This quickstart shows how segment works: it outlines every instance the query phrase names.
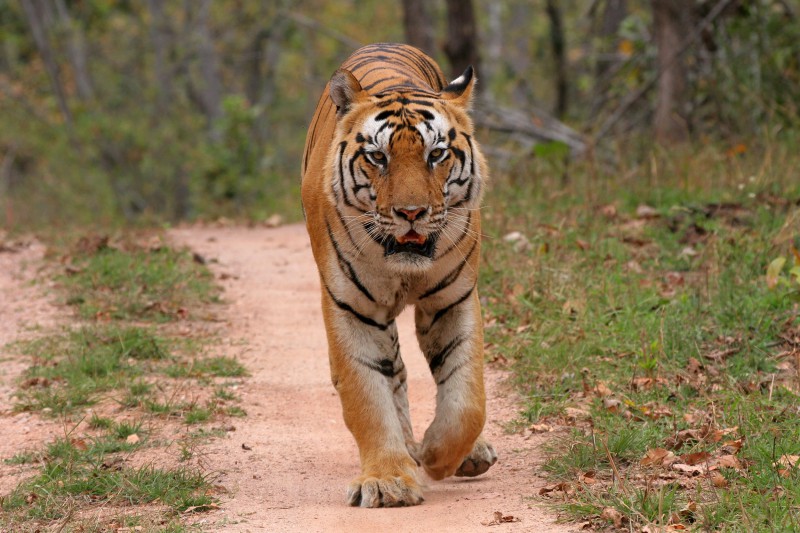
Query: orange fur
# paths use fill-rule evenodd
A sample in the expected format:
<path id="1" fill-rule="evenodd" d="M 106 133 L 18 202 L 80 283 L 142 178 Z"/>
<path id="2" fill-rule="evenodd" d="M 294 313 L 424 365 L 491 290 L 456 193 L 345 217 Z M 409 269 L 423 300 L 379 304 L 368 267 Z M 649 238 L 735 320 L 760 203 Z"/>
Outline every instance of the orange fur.
<path id="1" fill-rule="evenodd" d="M 345 423 L 358 444 L 363 474 L 349 486 L 350 503 L 364 506 L 413 505 L 422 501 L 415 460 L 436 480 L 454 474 L 476 445 L 485 421 L 482 318 L 476 285 L 480 250 L 480 198 L 488 171 L 473 137 L 473 126 L 468 114 L 473 83 L 471 69 L 450 86 L 431 58 L 408 46 L 383 44 L 362 48 L 349 58 L 326 86 L 309 128 L 302 168 L 302 193 L 305 217 L 323 287 L 322 305 L 328 339 L 332 380 L 341 399 Z M 436 417 L 420 445 L 412 441 L 404 388 L 405 372 L 397 345 L 394 318 L 406 304 L 416 305 L 417 335 L 439 386 Z"/>

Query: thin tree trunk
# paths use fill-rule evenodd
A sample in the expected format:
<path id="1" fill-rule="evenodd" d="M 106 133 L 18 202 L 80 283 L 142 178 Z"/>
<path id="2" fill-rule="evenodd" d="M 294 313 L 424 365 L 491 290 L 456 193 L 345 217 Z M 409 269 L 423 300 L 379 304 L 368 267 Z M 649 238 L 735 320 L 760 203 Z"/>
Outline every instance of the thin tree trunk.
<path id="1" fill-rule="evenodd" d="M 429 3 L 427 0 L 402 0 L 404 35 L 407 43 L 420 49 L 428 55 L 432 55 L 435 53 L 434 32 Z"/>
<path id="2" fill-rule="evenodd" d="M 157 89 L 158 112 L 165 112 L 169 109 L 174 93 L 174 83 L 171 69 L 168 63 L 169 52 L 172 46 L 168 20 L 164 12 L 164 0 L 147 0 L 147 4 L 150 15 L 150 25 L 149 29 L 154 55 L 154 73 Z"/>
<path id="3" fill-rule="evenodd" d="M 603 11 L 600 27 L 598 32 L 598 36 L 602 41 L 605 46 L 601 50 L 600 56 L 597 61 L 596 70 L 596 75 L 598 79 L 602 79 L 605 75 L 618 61 L 616 51 L 616 39 L 612 39 L 618 34 L 620 25 L 627 15 L 627 0 L 605 0 L 605 8 Z M 607 42 L 614 40 L 612 43 Z M 611 44 L 610 48 L 607 44 Z"/>
<path id="4" fill-rule="evenodd" d="M 44 17 L 47 7 L 43 5 L 42 0 L 21 0 L 22 7 L 31 30 L 34 41 L 41 56 L 60 110 L 67 125 L 72 126 L 72 116 L 68 106 L 65 92 L 49 40 L 46 34 Z"/>
<path id="5" fill-rule="evenodd" d="M 56 0 L 55 3 L 59 18 L 61 22 L 66 29 L 68 35 L 67 44 L 67 52 L 72 66 L 76 84 L 77 95 L 82 100 L 87 101 L 92 99 L 94 95 L 94 91 L 88 67 L 88 55 L 85 40 L 82 31 L 73 21 L 70 15 L 64 0 Z"/>
<path id="6" fill-rule="evenodd" d="M 508 27 L 507 39 L 504 45 L 505 53 L 505 60 L 510 67 L 513 74 L 512 101 L 516 107 L 523 108 L 533 105 L 534 101 L 534 87 L 530 74 L 531 70 L 532 48 L 530 33 L 533 9 L 532 3 L 525 0 L 512 2 L 510 8 L 511 12 Z"/>
<path id="7" fill-rule="evenodd" d="M 687 121 L 683 115 L 685 102 L 686 76 L 683 59 L 677 55 L 681 45 L 681 35 L 685 31 L 684 16 L 691 11 L 692 3 L 688 0 L 652 0 L 654 37 L 657 48 L 657 62 L 659 74 L 657 89 L 656 106 L 653 125 L 656 141 L 668 144 L 682 142 L 688 139 Z"/>
<path id="8" fill-rule="evenodd" d="M 504 37 L 508 30 L 503 28 L 503 22 L 502 18 L 503 6 L 500 2 L 490 2 L 486 5 L 488 22 L 485 42 L 486 44 L 485 48 L 486 54 L 484 64 L 481 65 L 482 85 L 484 85 L 484 96 L 490 91 L 486 90 L 491 86 L 491 80 L 497 78 L 500 73 L 500 69 L 505 60 L 503 53 Z"/>
<path id="9" fill-rule="evenodd" d="M 468 66 L 479 67 L 479 58 L 477 44 L 477 34 L 474 10 L 472 0 L 446 0 L 447 12 L 447 40 L 444 46 L 444 51 L 450 63 L 451 80 L 462 74 Z"/>
<path id="10" fill-rule="evenodd" d="M 550 37 L 552 54 L 555 68 L 555 87 L 556 95 L 555 114 L 559 119 L 563 118 L 567 110 L 568 100 L 568 90 L 567 69 L 565 51 L 565 41 L 563 24 L 560 10 L 559 9 L 556 0 L 547 0 L 546 5 L 546 10 L 550 23 Z"/>
<path id="11" fill-rule="evenodd" d="M 191 1 L 191 6 L 196 7 L 196 18 L 193 30 L 200 73 L 201 84 L 195 90 L 208 121 L 210 135 L 213 140 L 219 140 L 220 133 L 217 128 L 217 122 L 222 116 L 222 87 L 220 76 L 219 60 L 211 36 L 209 25 L 209 13 L 212 0 L 200 0 L 196 3 Z M 186 3 L 187 9 L 190 4 Z"/>

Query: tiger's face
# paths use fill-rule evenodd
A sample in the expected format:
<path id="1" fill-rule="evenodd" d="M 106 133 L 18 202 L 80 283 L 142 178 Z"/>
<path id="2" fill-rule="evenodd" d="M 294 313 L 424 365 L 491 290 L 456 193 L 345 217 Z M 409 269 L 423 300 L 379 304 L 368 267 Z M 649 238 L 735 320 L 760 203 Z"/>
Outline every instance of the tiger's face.
<path id="1" fill-rule="evenodd" d="M 467 114 L 469 94 L 465 94 L 472 85 L 472 74 L 470 69 L 440 94 L 424 94 L 417 90 L 395 91 L 373 96 L 366 93 L 346 71 L 338 71 L 331 83 L 331 95 L 338 108 L 338 124 L 335 142 L 336 151 L 333 162 L 333 199 L 340 211 L 356 217 L 372 240 L 383 247 L 384 256 L 389 264 L 404 270 L 427 268 L 442 250 L 467 223 L 467 213 L 478 205 L 482 188 L 481 172 L 483 161 L 472 138 L 472 124 Z"/>

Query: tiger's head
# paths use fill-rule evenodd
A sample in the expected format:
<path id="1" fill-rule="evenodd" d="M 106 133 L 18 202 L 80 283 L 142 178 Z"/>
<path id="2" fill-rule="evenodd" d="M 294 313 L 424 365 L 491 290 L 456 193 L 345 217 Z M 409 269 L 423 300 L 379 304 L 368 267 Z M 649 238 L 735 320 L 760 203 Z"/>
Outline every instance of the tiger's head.
<path id="1" fill-rule="evenodd" d="M 485 162 L 473 138 L 473 126 L 468 114 L 474 82 L 473 70 L 470 66 L 463 74 L 438 93 L 412 87 L 395 88 L 372 95 L 362 88 L 357 79 L 348 70 L 338 69 L 329 83 L 329 94 L 337 109 L 337 125 L 329 165 L 332 172 L 332 198 L 340 212 L 358 220 L 375 243 L 382 245 L 387 263 L 401 270 L 419 270 L 429 267 L 443 249 L 451 246 L 457 235 L 467 231 L 472 211 L 478 207 L 481 199 Z"/>

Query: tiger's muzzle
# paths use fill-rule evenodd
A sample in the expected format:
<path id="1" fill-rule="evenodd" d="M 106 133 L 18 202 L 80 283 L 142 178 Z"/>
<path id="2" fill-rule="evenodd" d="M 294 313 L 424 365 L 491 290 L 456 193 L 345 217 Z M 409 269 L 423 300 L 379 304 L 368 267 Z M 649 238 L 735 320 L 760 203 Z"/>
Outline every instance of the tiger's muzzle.
<path id="1" fill-rule="evenodd" d="M 435 252 L 437 237 L 436 233 L 426 236 L 420 235 L 412 229 L 406 234 L 400 237 L 389 236 L 383 243 L 384 247 L 384 252 L 386 257 L 400 253 L 407 253 L 432 258 Z"/>

